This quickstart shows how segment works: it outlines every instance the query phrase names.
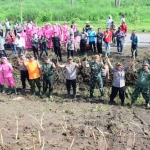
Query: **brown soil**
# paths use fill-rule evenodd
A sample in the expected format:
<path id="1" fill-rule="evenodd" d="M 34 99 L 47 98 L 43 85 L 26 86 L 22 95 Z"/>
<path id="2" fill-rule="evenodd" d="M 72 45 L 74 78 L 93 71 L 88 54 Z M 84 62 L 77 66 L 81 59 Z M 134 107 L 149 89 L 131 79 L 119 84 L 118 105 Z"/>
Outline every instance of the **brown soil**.
<path id="1" fill-rule="evenodd" d="M 56 69 L 55 73 L 54 98 L 52 102 L 47 98 L 41 100 L 38 95 L 31 97 L 29 89 L 23 94 L 7 96 L 6 94 L 1 94 L 0 101 L 1 110 L 0 117 L 1 122 L 0 125 L 0 136 L 1 150 L 28 150 L 30 149 L 41 150 L 43 146 L 44 150 L 150 150 L 150 121 L 149 117 L 150 111 L 149 109 L 145 110 L 141 104 L 143 101 L 131 110 L 128 105 L 130 100 L 129 98 L 125 107 L 120 107 L 120 100 L 116 97 L 116 105 L 112 106 L 107 105 L 111 88 L 110 85 L 112 80 L 108 81 L 106 92 L 104 100 L 98 100 L 99 91 L 92 101 L 87 101 L 89 86 L 89 79 L 90 75 L 88 70 L 82 69 L 78 71 L 78 95 L 76 101 L 71 98 L 67 99 L 64 98 L 64 94 L 66 93 L 64 84 L 65 82 L 65 71 L 62 69 Z M 127 46 L 124 56 L 121 56 L 113 53 L 111 59 L 112 62 L 121 61 L 126 65 L 130 58 Z M 11 61 L 15 69 L 14 72 L 18 90 L 21 86 L 20 78 L 18 68 L 15 64 L 16 57 L 11 57 Z M 133 74 L 129 70 L 126 75 L 127 84 L 134 85 L 137 75 Z M 145 50 L 140 50 L 140 57 L 137 61 L 140 62 L 135 66 L 139 67 L 143 59 L 148 59 L 147 55 L 144 54 Z M 129 87 L 127 90 L 128 98 L 131 93 Z M 16 139 L 17 127 L 17 120 L 18 122 L 18 135 Z M 77 56 L 75 61 L 78 61 Z M 42 119 L 42 125 L 40 124 Z"/>

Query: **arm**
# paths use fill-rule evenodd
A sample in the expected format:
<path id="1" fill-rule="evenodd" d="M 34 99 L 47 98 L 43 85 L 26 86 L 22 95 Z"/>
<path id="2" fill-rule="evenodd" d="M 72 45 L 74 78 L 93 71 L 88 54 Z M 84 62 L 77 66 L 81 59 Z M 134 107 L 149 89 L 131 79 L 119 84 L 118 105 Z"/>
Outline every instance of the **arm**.
<path id="1" fill-rule="evenodd" d="M 9 62 L 8 65 L 8 66 L 11 71 L 13 71 L 13 67 L 12 66 Z"/>
<path id="2" fill-rule="evenodd" d="M 110 68 L 114 68 L 113 67 L 108 57 L 106 57 L 106 59 Z"/>
<path id="3" fill-rule="evenodd" d="M 55 70 L 56 67 L 54 63 L 52 62 L 50 62 L 50 63 L 53 69 L 54 68 Z"/>

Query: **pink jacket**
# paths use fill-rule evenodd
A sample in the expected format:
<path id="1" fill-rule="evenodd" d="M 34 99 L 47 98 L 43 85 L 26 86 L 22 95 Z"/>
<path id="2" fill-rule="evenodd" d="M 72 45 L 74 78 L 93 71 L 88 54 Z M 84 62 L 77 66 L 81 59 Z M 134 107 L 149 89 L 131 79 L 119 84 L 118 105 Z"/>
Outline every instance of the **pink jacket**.
<path id="1" fill-rule="evenodd" d="M 4 73 L 4 78 L 6 78 L 13 77 L 12 70 L 13 72 L 13 68 L 11 64 L 9 63 L 3 63 L 1 66 Z"/>

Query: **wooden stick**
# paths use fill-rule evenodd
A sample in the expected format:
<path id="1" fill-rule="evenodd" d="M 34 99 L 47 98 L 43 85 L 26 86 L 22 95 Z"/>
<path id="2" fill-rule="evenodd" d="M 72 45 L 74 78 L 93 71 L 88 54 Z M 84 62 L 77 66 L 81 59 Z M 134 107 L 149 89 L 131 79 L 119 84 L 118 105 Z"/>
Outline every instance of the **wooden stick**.
<path id="1" fill-rule="evenodd" d="M 41 136 L 40 131 L 38 131 L 39 139 L 40 147 L 41 145 Z"/>
<path id="2" fill-rule="evenodd" d="M 2 132 L 0 129 L 0 133 L 1 141 L 2 147 L 4 145 Z"/>
<path id="3" fill-rule="evenodd" d="M 71 150 L 72 147 L 74 142 L 75 138 L 73 138 L 72 142 L 69 148 L 69 150 Z"/>
<path id="4" fill-rule="evenodd" d="M 32 138 L 33 150 L 37 150 L 35 148 L 35 144 L 34 137 L 33 135 Z"/>
<path id="5" fill-rule="evenodd" d="M 40 150 L 44 150 L 45 140 L 43 137 L 43 142 L 42 149 Z"/>
<path id="6" fill-rule="evenodd" d="M 136 146 L 135 145 L 135 138 L 136 134 L 135 133 L 133 129 L 133 131 L 134 137 L 132 143 L 132 147 Z"/>
<path id="7" fill-rule="evenodd" d="M 18 117 L 16 115 L 16 141 L 18 138 L 18 125 L 19 127 Z"/>

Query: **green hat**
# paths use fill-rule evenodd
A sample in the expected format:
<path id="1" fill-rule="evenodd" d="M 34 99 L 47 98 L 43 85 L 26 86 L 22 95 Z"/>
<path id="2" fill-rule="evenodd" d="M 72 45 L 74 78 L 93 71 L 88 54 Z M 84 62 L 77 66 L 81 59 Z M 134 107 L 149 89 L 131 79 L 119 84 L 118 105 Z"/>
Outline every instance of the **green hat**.
<path id="1" fill-rule="evenodd" d="M 145 66 L 149 66 L 149 63 L 147 61 L 143 61 L 143 64 L 141 65 Z"/>
<path id="2" fill-rule="evenodd" d="M 49 56 L 45 56 L 44 59 L 50 59 Z"/>

